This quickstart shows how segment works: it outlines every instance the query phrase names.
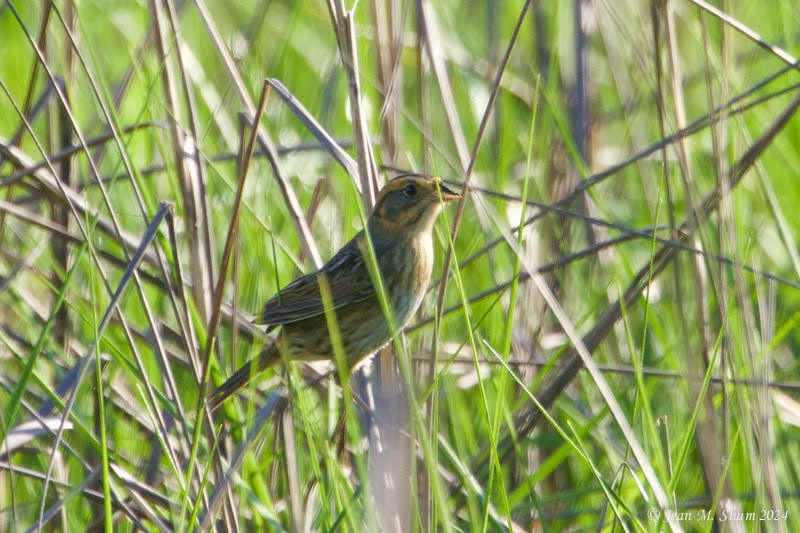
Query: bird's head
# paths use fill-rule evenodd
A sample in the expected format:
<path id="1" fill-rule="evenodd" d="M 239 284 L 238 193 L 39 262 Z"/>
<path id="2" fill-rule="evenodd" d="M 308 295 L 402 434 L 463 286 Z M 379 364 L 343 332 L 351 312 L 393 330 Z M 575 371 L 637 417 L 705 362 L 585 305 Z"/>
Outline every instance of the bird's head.
<path id="1" fill-rule="evenodd" d="M 461 196 L 446 187 L 436 178 L 422 175 L 403 175 L 388 182 L 378 195 L 374 209 L 369 218 L 368 224 L 371 232 L 376 232 L 389 236 L 397 236 L 416 235 L 430 232 L 443 204 L 459 198 Z"/>

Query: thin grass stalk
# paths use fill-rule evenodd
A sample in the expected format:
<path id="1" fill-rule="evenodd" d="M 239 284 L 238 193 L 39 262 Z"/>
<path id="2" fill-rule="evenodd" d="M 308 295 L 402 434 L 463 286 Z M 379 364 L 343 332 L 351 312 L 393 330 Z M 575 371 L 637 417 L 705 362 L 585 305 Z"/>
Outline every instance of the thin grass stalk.
<path id="1" fill-rule="evenodd" d="M 196 137 L 190 137 L 192 124 L 190 119 L 190 135 L 185 134 L 182 128 L 184 113 L 184 103 L 190 111 L 190 99 L 182 103 L 178 93 L 181 86 L 186 97 L 186 78 L 181 59 L 181 41 L 169 9 L 170 0 L 151 0 L 151 10 L 157 49 L 164 67 L 161 78 L 168 113 L 172 118 L 169 123 L 169 130 L 172 140 L 172 147 L 178 181 L 181 190 L 183 214 L 186 218 L 187 238 L 187 247 L 190 258 L 189 267 L 193 283 L 191 287 L 193 297 L 203 321 L 208 321 L 210 317 L 211 301 L 211 290 L 213 286 L 213 274 L 210 270 L 209 228 L 205 205 L 205 197 L 201 167 L 198 163 L 197 155 Z M 176 69 L 185 75 L 181 80 L 175 72 Z M 179 65 L 173 66 L 172 57 L 175 57 Z"/>
<path id="2" fill-rule="evenodd" d="M 376 527 L 385 530 L 410 531 L 412 519 L 416 470 L 413 466 L 414 436 L 405 431 L 411 422 L 410 405 L 407 396 L 415 393 L 414 389 L 409 389 L 396 363 L 397 352 L 391 345 L 379 350 L 374 358 L 372 370 L 378 378 L 366 383 L 375 414 L 368 429 L 370 446 L 368 465 L 370 483 L 374 496 L 376 509 L 381 509 L 375 515 Z M 402 63 L 404 24 L 409 6 L 383 0 L 373 0 L 371 9 L 373 30 L 377 45 L 374 49 L 379 81 L 378 91 L 383 97 L 379 118 L 383 163 L 394 167 L 399 164 L 398 159 L 404 151 L 402 120 L 404 69 Z"/>
<path id="3" fill-rule="evenodd" d="M 207 331 L 207 338 L 203 354 L 203 369 L 200 392 L 197 402 L 196 411 L 199 418 L 207 422 L 209 428 L 213 428 L 213 422 L 210 411 L 206 408 L 205 401 L 211 366 L 210 359 L 216 343 L 221 313 L 221 305 L 228 274 L 228 267 L 239 230 L 239 216 L 241 209 L 245 184 L 250 162 L 255 149 L 258 127 L 253 127 L 244 155 L 232 211 L 230 223 L 222 256 L 219 276 L 214 290 L 213 303 Z M 187 482 L 192 479 L 201 438 L 201 429 L 203 425 L 200 420 L 196 420 L 186 478 Z M 256 115 L 254 117 L 254 126 L 258 124 L 265 107 L 269 91 L 266 84 L 262 91 Z M 185 495 L 182 499 L 183 509 L 180 516 L 184 516 L 188 501 Z M 233 510 L 232 495 L 226 501 Z M 209 507 L 210 503 L 206 501 L 204 506 Z"/>
<path id="4" fill-rule="evenodd" d="M 364 201 L 367 206 L 373 206 L 378 188 L 378 175 L 366 121 L 366 117 L 362 107 L 362 100 L 360 74 L 354 20 L 354 12 L 346 9 L 343 0 L 328 0 L 327 5 L 337 40 L 337 46 L 348 83 L 348 96 L 354 133 L 359 173 L 358 178 Z"/>
<path id="5" fill-rule="evenodd" d="M 324 263 L 316 245 L 310 228 L 306 220 L 296 195 L 281 169 L 276 148 L 269 135 L 263 128 L 257 126 L 256 131 L 258 144 L 263 148 L 283 196 L 284 202 L 294 223 L 296 231 L 301 241 L 305 253 L 310 258 L 315 269 L 319 269 Z M 272 85 L 269 80 L 265 80 L 264 91 L 268 90 Z M 255 120 L 254 125 L 259 124 Z"/>
<path id="6" fill-rule="evenodd" d="M 521 29 L 526 14 L 531 4 L 531 0 L 526 0 L 519 15 L 507 48 L 496 72 L 487 104 L 480 123 L 477 136 L 470 154 L 470 161 L 465 171 L 464 179 L 461 194 L 451 231 L 451 241 L 455 242 L 464 211 L 467 194 L 469 190 L 472 173 L 477 160 L 477 154 L 482 142 L 483 138 L 500 86 L 500 81 L 507 66 Z M 445 255 L 442 282 L 440 286 L 437 302 L 437 319 L 435 323 L 441 322 L 446 283 L 452 261 L 452 248 L 448 248 Z M 435 328 L 434 335 L 434 348 L 438 341 L 439 331 Z"/>
<path id="7" fill-rule="evenodd" d="M 678 293 L 687 293 L 695 296 L 678 302 L 678 320 L 683 331 L 682 340 L 685 354 L 699 353 L 703 356 L 701 361 L 689 356 L 688 363 L 698 374 L 709 372 L 710 353 L 709 331 L 705 327 L 698 328 L 689 325 L 687 314 L 700 324 L 710 324 L 703 296 L 708 293 L 702 267 L 697 261 L 690 261 L 686 266 L 690 273 L 690 279 L 685 282 L 691 285 L 682 291 L 684 282 L 677 267 L 673 270 L 673 282 Z M 695 435 L 702 468 L 704 473 L 707 492 L 712 493 L 715 487 L 722 485 L 722 499 L 729 500 L 732 491 L 729 480 L 720 477 L 722 466 L 717 459 L 723 454 L 717 436 L 719 432 L 714 414 L 716 409 L 710 396 L 700 396 L 695 382 L 689 382 L 692 401 L 702 402 L 705 412 L 699 421 L 700 429 Z M 682 130 L 687 124 L 684 90 L 682 86 L 682 67 L 678 50 L 674 8 L 668 4 L 664 4 L 663 22 L 666 32 L 668 67 L 674 117 L 677 127 Z M 699 202 L 695 188 L 697 181 L 688 157 L 690 150 L 688 137 L 673 145 L 679 165 L 686 219 L 688 223 L 687 232 L 698 237 L 704 248 L 708 248 L 705 228 L 700 223 Z M 695 335 L 699 337 L 699 350 L 693 350 L 689 342 Z M 694 309 L 691 314 L 684 311 L 683 306 Z"/>
<path id="8" fill-rule="evenodd" d="M 358 191 L 363 195 L 363 190 L 361 182 L 354 178 L 358 175 L 358 164 L 342 147 L 340 142 L 334 139 L 305 107 L 278 79 L 268 77 L 266 81 L 294 114 L 302 123 L 305 128 L 309 131 L 353 180 Z"/>

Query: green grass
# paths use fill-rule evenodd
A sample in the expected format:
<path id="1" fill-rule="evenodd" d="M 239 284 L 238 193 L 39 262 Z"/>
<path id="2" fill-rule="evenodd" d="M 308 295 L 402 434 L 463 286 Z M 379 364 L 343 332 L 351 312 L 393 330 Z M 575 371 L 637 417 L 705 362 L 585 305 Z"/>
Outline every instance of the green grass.
<path id="1" fill-rule="evenodd" d="M 746 530 L 794 530 L 800 526 L 799 353 L 800 267 L 796 233 L 800 227 L 798 86 L 799 16 L 792 2 L 721 4 L 717 13 L 701 2 L 589 3 L 580 24 L 568 2 L 509 3 L 437 2 L 397 4 L 359 1 L 351 13 L 338 2 L 86 2 L 10 2 L 0 5 L 0 438 L 0 531 L 103 528 L 110 530 L 519 531 L 707 531 L 736 518 Z M 348 380 L 348 374 L 293 363 L 269 371 L 216 413 L 201 410 L 207 391 L 259 351 L 263 339 L 250 322 L 276 290 L 327 259 L 362 227 L 374 189 L 394 174 L 393 169 L 436 174 L 465 189 L 464 204 L 447 208 L 436 227 L 437 261 L 430 293 L 409 329 Z"/>

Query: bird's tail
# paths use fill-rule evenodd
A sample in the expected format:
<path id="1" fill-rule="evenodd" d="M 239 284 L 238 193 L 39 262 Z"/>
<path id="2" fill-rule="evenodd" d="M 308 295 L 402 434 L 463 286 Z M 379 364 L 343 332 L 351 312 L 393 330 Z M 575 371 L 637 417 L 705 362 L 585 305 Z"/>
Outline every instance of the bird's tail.
<path id="1" fill-rule="evenodd" d="M 207 402 L 211 410 L 215 410 L 231 396 L 248 384 L 252 378 L 279 361 L 281 358 L 276 342 L 264 347 L 259 356 L 249 361 L 239 369 L 219 387 L 212 392 Z"/>

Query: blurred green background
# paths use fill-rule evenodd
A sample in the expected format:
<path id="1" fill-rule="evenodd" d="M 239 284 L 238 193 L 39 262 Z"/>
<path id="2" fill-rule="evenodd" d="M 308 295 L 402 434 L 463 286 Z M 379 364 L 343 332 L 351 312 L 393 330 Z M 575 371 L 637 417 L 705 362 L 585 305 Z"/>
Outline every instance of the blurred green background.
<path id="1" fill-rule="evenodd" d="M 794 2 L 614 2 L 289 2 L 72 1 L 0 4 L 0 437 L 0 531 L 51 529 L 516 531 L 709 529 L 794 530 L 800 525 L 798 322 L 800 271 L 796 232 L 800 228 L 798 66 L 800 12 Z M 314 267 L 309 246 L 325 261 L 360 229 L 370 203 L 352 170 L 367 151 L 374 154 L 375 186 L 401 171 L 432 173 L 465 190 L 464 206 L 448 208 L 438 224 L 435 281 L 448 271 L 444 293 L 435 284 L 395 355 L 385 353 L 341 391 L 333 379 L 304 380 L 311 371 L 298 365 L 272 370 L 222 412 L 197 414 L 204 373 L 217 384 L 260 349 L 249 320 L 278 289 Z M 242 157 L 267 78 L 279 81 L 286 93 L 271 88 L 258 124 L 269 142 L 258 144 L 253 158 Z M 228 269 L 224 249 L 233 220 L 239 222 Z M 334 158 L 334 140 L 354 162 L 349 172 Z M 296 231 L 301 218 L 310 226 L 310 240 Z M 582 350 L 598 367 L 582 371 Z M 353 115 L 362 117 L 366 135 L 357 135 Z M 271 164 L 264 152 L 271 145 L 278 154 Z M 247 168 L 241 203 L 235 194 Z M 171 221 L 158 209 L 170 201 Z"/>

